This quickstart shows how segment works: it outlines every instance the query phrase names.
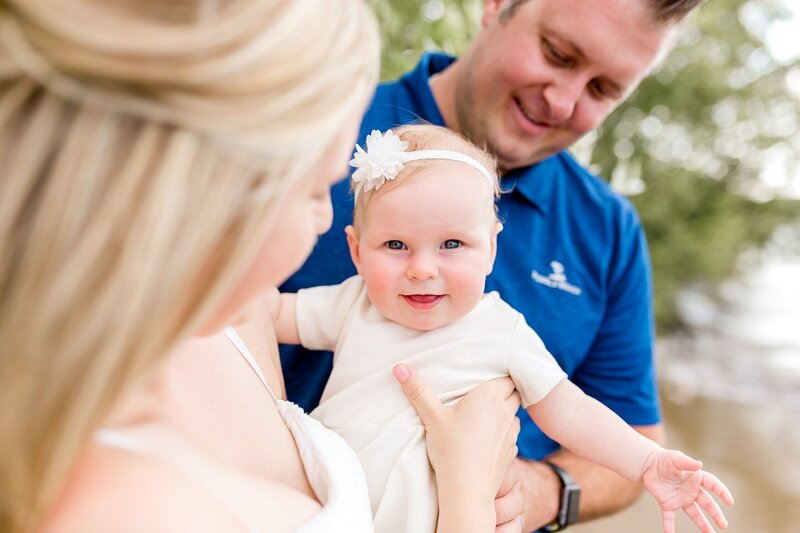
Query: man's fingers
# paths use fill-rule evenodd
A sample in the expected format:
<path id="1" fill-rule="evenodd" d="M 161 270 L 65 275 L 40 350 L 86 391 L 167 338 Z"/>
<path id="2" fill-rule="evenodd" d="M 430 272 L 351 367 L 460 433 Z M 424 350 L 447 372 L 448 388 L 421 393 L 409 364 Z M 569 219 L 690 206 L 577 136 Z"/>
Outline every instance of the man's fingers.
<path id="1" fill-rule="evenodd" d="M 393 369 L 394 376 L 401 385 L 403 390 L 410 402 L 414 407 L 423 423 L 427 427 L 435 421 L 443 407 L 440 401 L 420 375 L 415 372 L 408 366 L 403 364 L 398 364 Z"/>
<path id="2" fill-rule="evenodd" d="M 496 520 L 497 524 L 503 524 L 512 520 L 521 515 L 523 511 L 523 504 L 521 492 L 518 490 L 511 490 L 504 497 L 495 499 L 494 503 L 496 515 Z"/>
<path id="3" fill-rule="evenodd" d="M 519 482 L 520 478 L 520 470 L 517 465 L 513 464 L 506 470 L 504 478 L 495 498 L 501 498 L 515 488 Z"/>
<path id="4" fill-rule="evenodd" d="M 496 526 L 495 533 L 523 533 L 522 528 L 523 524 L 521 516 L 517 516 L 517 517 L 511 520 Z"/>

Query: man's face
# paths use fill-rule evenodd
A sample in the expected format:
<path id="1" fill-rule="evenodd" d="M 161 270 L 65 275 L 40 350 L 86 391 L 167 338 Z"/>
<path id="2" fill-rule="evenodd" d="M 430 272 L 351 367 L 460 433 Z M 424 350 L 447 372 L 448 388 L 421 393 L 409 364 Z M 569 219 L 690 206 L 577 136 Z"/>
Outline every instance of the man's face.
<path id="1" fill-rule="evenodd" d="M 502 168 L 509 169 L 530 165 L 566 148 L 597 126 L 633 89 L 645 75 L 672 31 L 673 26 L 654 23 L 644 0 L 527 0 L 506 16 L 501 15 L 509 2 L 502 0 L 486 0 L 483 19 L 483 29 L 460 60 L 455 71 L 455 111 L 457 124 L 450 124 L 479 145 L 486 145 L 497 157 Z"/>

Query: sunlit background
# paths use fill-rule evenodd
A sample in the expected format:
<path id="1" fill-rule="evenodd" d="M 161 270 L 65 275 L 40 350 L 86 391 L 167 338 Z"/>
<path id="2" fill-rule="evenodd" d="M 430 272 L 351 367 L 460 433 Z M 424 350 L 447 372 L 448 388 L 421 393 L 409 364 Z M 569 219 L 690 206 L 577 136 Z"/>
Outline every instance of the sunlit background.
<path id="1" fill-rule="evenodd" d="M 709 0 L 689 19 L 678 46 L 624 106 L 617 110 L 599 131 L 582 140 L 573 151 L 637 205 L 648 235 L 654 267 L 658 332 L 657 358 L 669 444 L 700 458 L 732 488 L 738 501 L 727 513 L 733 533 L 795 533 L 800 531 L 800 165 L 800 0 Z M 481 0 L 372 0 L 384 36 L 383 77 L 391 80 L 414 65 L 423 49 L 438 49 L 459 54 L 478 27 Z M 656 505 L 645 496 L 632 508 L 613 517 L 572 528 L 577 533 L 660 531 L 660 517 Z M 677 531 L 693 531 L 687 520 L 680 520 Z"/>

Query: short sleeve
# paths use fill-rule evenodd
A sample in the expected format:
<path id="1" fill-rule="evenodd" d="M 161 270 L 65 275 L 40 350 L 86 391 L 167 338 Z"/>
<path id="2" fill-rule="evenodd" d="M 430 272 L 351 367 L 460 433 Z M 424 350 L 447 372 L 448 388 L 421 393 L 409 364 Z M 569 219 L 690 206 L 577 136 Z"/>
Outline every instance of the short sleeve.
<path id="1" fill-rule="evenodd" d="M 296 319 L 300 342 L 305 348 L 313 350 L 326 350 L 333 351 L 342 332 L 348 317 L 364 291 L 363 277 L 354 276 L 337 285 L 312 287 L 298 291 L 296 306 Z"/>
<path id="2" fill-rule="evenodd" d="M 520 313 L 514 327 L 509 346 L 507 363 L 509 374 L 520 394 L 522 407 L 526 408 L 542 399 L 559 383 L 567 376 L 547 349 L 541 339 L 535 331 L 527 325 L 523 316 Z"/>
<path id="3" fill-rule="evenodd" d="M 573 382 L 589 395 L 604 403 L 631 425 L 650 425 L 660 422 L 660 414 L 653 359 L 653 346 L 654 330 L 652 308 L 652 286 L 646 239 L 635 214 L 631 211 L 623 220 L 620 230 L 620 243 L 611 262 L 613 266 L 609 272 L 606 311 L 590 352 L 575 372 Z"/>

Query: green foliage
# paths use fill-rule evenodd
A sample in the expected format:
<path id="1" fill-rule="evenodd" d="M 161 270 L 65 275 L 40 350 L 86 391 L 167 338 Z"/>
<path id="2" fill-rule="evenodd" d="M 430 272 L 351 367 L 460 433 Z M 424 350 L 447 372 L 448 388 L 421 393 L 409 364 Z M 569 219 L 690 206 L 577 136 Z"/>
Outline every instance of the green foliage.
<path id="1" fill-rule="evenodd" d="M 648 236 L 654 268 L 657 320 L 661 332 L 681 325 L 674 301 L 679 290 L 688 286 L 711 286 L 735 274 L 739 257 L 744 251 L 767 244 L 777 227 L 798 220 L 798 201 L 779 198 L 762 178 L 763 169 L 777 165 L 789 173 L 797 171 L 798 141 L 791 140 L 798 128 L 800 100 L 787 89 L 787 72 L 800 78 L 800 68 L 775 63 L 763 44 L 764 33 L 770 22 L 783 16 L 778 0 L 710 0 L 691 16 L 679 43 L 659 69 L 642 83 L 638 90 L 607 119 L 596 135 L 583 141 L 575 151 L 619 190 L 631 196 L 640 213 Z M 384 42 L 383 79 L 393 79 L 414 65 L 423 49 L 438 49 L 457 54 L 463 51 L 480 24 L 481 0 L 372 0 L 372 4 L 381 24 Z"/>

